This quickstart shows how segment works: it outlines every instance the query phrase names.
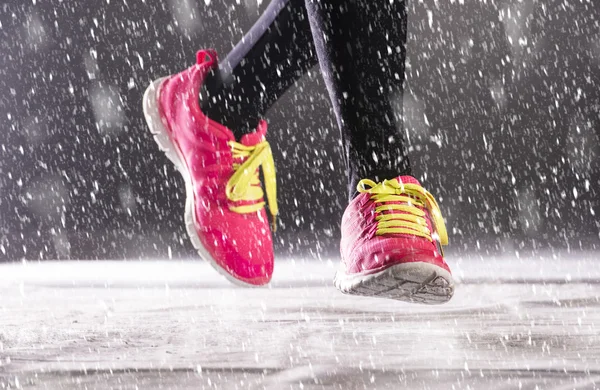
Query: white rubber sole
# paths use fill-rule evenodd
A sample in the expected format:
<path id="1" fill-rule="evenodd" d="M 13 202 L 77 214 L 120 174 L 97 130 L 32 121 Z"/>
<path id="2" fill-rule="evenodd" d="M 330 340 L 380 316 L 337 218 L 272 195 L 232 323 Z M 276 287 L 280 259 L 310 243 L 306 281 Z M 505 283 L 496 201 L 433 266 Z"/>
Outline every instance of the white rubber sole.
<path id="1" fill-rule="evenodd" d="M 186 190 L 186 199 L 184 219 L 187 233 L 194 247 L 202 259 L 206 260 L 213 268 L 228 280 L 236 285 L 246 287 L 262 287 L 254 284 L 247 283 L 238 279 L 231 275 L 218 264 L 203 245 L 196 231 L 195 224 L 195 200 L 192 181 L 187 166 L 179 148 L 171 139 L 167 130 L 162 121 L 158 107 L 158 94 L 161 84 L 167 78 L 165 77 L 156 80 L 149 85 L 144 94 L 143 103 L 143 110 L 146 121 L 154 139 L 160 148 L 175 166 L 184 179 Z"/>
<path id="2" fill-rule="evenodd" d="M 433 264 L 422 262 L 413 262 L 394 265 L 377 273 L 365 275 L 348 275 L 341 271 L 337 272 L 333 282 L 337 289 L 346 294 L 373 297 L 380 297 L 415 303 L 430 304 L 441 304 L 450 300 L 454 293 L 454 281 L 451 274 L 444 269 Z"/>

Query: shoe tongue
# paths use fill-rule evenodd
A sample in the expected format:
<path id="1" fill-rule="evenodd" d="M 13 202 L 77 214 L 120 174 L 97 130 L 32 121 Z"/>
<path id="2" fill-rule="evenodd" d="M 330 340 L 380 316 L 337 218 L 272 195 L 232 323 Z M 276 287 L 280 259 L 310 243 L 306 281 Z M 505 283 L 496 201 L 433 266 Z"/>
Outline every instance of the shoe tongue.
<path id="1" fill-rule="evenodd" d="M 398 176 L 396 179 L 400 182 L 406 184 L 415 184 L 420 186 L 420 184 L 418 180 L 411 176 L 406 175 L 404 176 Z"/>
<path id="2" fill-rule="evenodd" d="M 265 120 L 260 120 L 256 130 L 251 133 L 243 135 L 239 142 L 244 145 L 249 146 L 253 146 L 265 140 L 267 128 L 267 124 Z"/>

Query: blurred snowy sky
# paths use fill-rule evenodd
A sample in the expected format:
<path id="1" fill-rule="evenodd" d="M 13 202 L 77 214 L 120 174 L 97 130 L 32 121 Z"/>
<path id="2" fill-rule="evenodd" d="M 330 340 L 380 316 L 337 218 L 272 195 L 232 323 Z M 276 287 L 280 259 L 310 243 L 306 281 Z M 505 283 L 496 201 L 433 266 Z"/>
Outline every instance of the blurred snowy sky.
<path id="1" fill-rule="evenodd" d="M 267 5 L 267 1 L 153 0 L 83 2 L 72 0 L 27 1 L 7 0 L 0 7 L 0 127 L 0 260 L 52 258 L 121 258 L 183 256 L 194 254 L 182 224 L 184 183 L 153 142 L 142 118 L 141 97 L 150 80 L 179 71 L 193 63 L 196 49 L 214 46 L 224 57 Z M 397 101 L 405 106 L 405 128 L 415 174 L 439 200 L 451 234 L 451 250 L 506 251 L 552 246 L 598 248 L 600 203 L 600 9 L 594 0 L 556 0 L 448 1 L 426 0 L 410 2 L 406 94 Z M 267 114 L 278 173 L 281 225 L 275 240 L 278 253 L 316 257 L 337 251 L 338 226 L 345 203 L 345 179 L 339 138 L 321 76 L 316 68 L 287 93 Z"/>

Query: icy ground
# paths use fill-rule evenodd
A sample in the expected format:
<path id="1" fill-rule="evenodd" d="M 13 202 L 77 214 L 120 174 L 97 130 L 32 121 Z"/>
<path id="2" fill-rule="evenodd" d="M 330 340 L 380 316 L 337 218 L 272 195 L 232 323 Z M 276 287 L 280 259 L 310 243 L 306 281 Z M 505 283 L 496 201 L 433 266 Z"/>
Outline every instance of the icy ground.
<path id="1" fill-rule="evenodd" d="M 269 288 L 247 289 L 233 287 L 202 261 L 60 262 L 0 264 L 0 388 L 81 389 L 403 389 L 600 389 L 600 253 L 566 252 L 532 257 L 448 256 L 459 283 L 453 301 L 443 306 L 419 306 L 387 300 L 344 296 L 330 285 L 338 260 L 316 262 L 278 260 L 273 284 Z"/>

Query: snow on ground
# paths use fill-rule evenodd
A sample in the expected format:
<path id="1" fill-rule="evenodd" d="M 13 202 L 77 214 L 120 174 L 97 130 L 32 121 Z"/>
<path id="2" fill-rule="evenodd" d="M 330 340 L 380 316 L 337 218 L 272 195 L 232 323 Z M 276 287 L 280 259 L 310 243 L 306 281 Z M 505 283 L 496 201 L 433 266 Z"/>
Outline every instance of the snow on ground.
<path id="1" fill-rule="evenodd" d="M 522 389 L 600 389 L 600 266 L 597 252 L 570 252 L 531 257 L 499 256 L 449 257 L 459 283 L 453 301 L 443 306 L 422 306 L 386 300 L 341 295 L 330 285 L 338 260 L 315 262 L 284 260 L 277 262 L 273 283 L 267 288 L 244 289 L 232 286 L 202 261 L 58 262 L 0 264 L 0 389 L 25 388 L 54 389 L 145 389 L 149 388 L 218 389 L 476 389 L 481 388 Z"/>

